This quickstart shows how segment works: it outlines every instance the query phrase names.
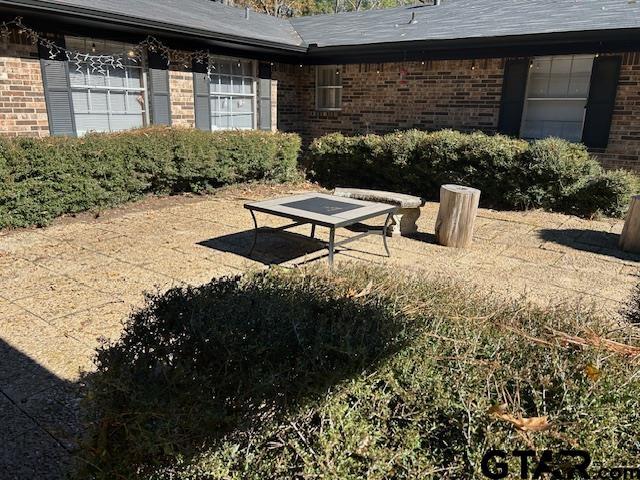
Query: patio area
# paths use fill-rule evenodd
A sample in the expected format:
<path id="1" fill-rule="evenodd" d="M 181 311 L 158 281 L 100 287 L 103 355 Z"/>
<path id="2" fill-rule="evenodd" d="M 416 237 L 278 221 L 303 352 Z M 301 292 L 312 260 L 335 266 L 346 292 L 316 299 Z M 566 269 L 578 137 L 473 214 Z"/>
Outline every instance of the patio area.
<path id="1" fill-rule="evenodd" d="M 94 216 L 87 214 L 61 220 L 46 228 L 0 233 L 0 418 L 1 430 L 0 478 L 60 478 L 69 466 L 79 430 L 77 384 L 81 369 L 91 369 L 93 352 L 100 338 L 117 339 L 123 318 L 143 301 L 145 291 L 162 291 L 175 285 L 204 283 L 216 276 L 231 275 L 273 264 L 293 265 L 326 262 L 326 251 L 308 238 L 309 226 L 296 227 L 295 233 L 261 234 L 252 257 L 247 256 L 253 236 L 251 215 L 241 206 L 246 202 L 307 191 L 316 188 L 310 185 L 276 187 L 264 186 L 226 188 L 212 196 L 156 198 Z M 424 278 L 455 278 L 506 297 L 526 296 L 533 302 L 543 305 L 582 303 L 597 308 L 607 315 L 615 315 L 639 279 L 640 255 L 625 254 L 616 248 L 623 222 L 618 220 L 590 221 L 564 215 L 542 212 L 502 212 L 480 209 L 473 247 L 463 251 L 435 245 L 434 226 L 438 203 L 426 203 L 418 222 L 420 233 L 411 238 L 390 238 L 391 259 L 386 257 L 380 239 L 369 237 L 351 244 L 336 255 L 336 263 L 351 261 L 381 263 L 402 272 L 412 272 Z M 258 214 L 261 225 L 282 225 L 286 220 Z M 319 238 L 328 238 L 325 229 L 316 230 Z M 346 230 L 338 230 L 337 236 L 349 235 Z M 371 223 L 382 224 L 384 217 Z"/>

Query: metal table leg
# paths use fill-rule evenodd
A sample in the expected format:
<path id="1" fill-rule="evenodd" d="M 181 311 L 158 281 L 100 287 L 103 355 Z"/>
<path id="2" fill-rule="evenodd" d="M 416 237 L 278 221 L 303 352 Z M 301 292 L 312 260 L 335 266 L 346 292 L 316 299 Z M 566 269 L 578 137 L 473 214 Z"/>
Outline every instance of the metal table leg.
<path id="1" fill-rule="evenodd" d="M 311 230 L 311 238 L 315 238 L 315 233 L 316 225 L 312 223 Z"/>
<path id="2" fill-rule="evenodd" d="M 250 210 L 254 225 L 254 233 L 253 242 L 250 250 L 247 256 L 251 256 L 252 253 L 255 247 L 257 240 L 258 231 L 258 227 L 256 217 L 253 210 Z"/>
<path id="3" fill-rule="evenodd" d="M 331 228 L 330 231 L 329 238 L 329 242 L 328 246 L 329 252 L 328 260 L 330 268 L 334 267 L 333 266 L 334 254 L 335 232 L 335 228 Z"/>

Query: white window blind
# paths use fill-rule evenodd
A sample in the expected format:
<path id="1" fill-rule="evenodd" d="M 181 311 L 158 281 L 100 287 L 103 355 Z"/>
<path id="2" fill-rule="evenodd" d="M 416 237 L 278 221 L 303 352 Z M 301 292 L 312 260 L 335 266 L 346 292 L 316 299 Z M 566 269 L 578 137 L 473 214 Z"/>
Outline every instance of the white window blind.
<path id="1" fill-rule="evenodd" d="M 342 104 L 342 83 L 339 66 L 334 65 L 330 66 L 320 66 L 316 67 L 316 109 L 323 111 L 334 111 L 341 110 Z"/>
<path id="2" fill-rule="evenodd" d="M 109 132 L 141 127 L 146 124 L 146 95 L 143 76 L 143 66 L 127 57 L 127 53 L 131 50 L 131 46 L 118 42 L 80 38 L 66 37 L 67 48 L 74 50 L 89 52 L 93 54 L 108 54 L 123 53 L 126 59 L 124 69 L 104 66 L 100 68 L 88 62 L 81 62 L 78 69 L 73 61 L 68 64 L 74 116 L 78 136 L 91 131 Z"/>
<path id="3" fill-rule="evenodd" d="M 248 60 L 236 60 L 217 58 L 210 58 L 211 73 L 210 83 L 211 109 L 211 130 L 228 129 L 252 129 L 256 127 L 255 121 L 256 103 L 255 97 L 256 81 L 253 62 Z"/>
<path id="4" fill-rule="evenodd" d="M 539 57 L 533 60 L 530 70 L 521 134 L 522 138 L 543 138 L 551 136 L 559 137 L 572 141 L 581 141 L 585 111 L 589 91 L 594 55 L 575 55 L 573 56 L 561 56 Z"/>

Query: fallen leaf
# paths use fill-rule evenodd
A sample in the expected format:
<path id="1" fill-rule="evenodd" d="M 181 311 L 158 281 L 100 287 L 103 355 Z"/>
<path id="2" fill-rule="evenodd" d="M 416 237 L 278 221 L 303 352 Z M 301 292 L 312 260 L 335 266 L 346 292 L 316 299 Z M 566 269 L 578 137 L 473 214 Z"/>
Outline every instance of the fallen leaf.
<path id="1" fill-rule="evenodd" d="M 548 416 L 543 416 L 541 417 L 517 418 L 512 420 L 515 426 L 519 429 L 525 431 L 545 431 L 551 429 L 551 424 L 548 419 Z"/>
<path id="2" fill-rule="evenodd" d="M 489 415 L 500 414 L 506 414 L 508 405 L 505 403 L 501 404 L 497 404 L 492 406 L 487 412 Z"/>
<path id="3" fill-rule="evenodd" d="M 371 293 L 373 285 L 373 281 L 369 281 L 369 282 L 365 288 L 358 293 L 356 293 L 352 290 L 350 290 L 349 295 L 350 297 L 354 298 L 358 298 L 363 297 Z"/>
<path id="4" fill-rule="evenodd" d="M 602 374 L 601 370 L 592 364 L 588 364 L 585 368 L 585 372 L 586 374 L 591 380 L 596 381 L 600 378 Z"/>
<path id="5" fill-rule="evenodd" d="M 502 404 L 500 405 L 495 405 L 489 409 L 487 413 L 501 420 L 509 422 L 519 430 L 525 432 L 536 432 L 549 430 L 552 425 L 547 416 L 535 417 L 515 417 L 514 415 L 507 413 L 507 404 Z"/>

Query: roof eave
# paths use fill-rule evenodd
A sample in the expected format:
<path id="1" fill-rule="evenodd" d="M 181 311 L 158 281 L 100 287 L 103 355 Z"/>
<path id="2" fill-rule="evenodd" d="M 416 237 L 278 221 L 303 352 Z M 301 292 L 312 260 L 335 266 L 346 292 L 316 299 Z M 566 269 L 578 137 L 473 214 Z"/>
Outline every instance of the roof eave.
<path id="1" fill-rule="evenodd" d="M 640 28 L 557 32 L 497 37 L 477 37 L 458 39 L 405 41 L 334 46 L 296 45 L 215 32 L 133 17 L 74 6 L 56 4 L 46 0 L 0 0 L 0 7 L 8 8 L 12 11 L 38 15 L 46 19 L 54 18 L 61 24 L 78 23 L 90 27 L 108 28 L 105 23 L 124 32 L 165 34 L 178 42 L 186 40 L 198 45 L 205 44 L 223 48 L 247 51 L 264 56 L 273 56 L 275 60 L 291 63 L 320 64 L 351 63 L 377 63 L 408 60 L 483 58 L 544 55 L 551 54 L 601 52 L 635 50 L 640 42 Z"/>
<path id="2" fill-rule="evenodd" d="M 433 40 L 424 40 L 333 46 L 319 46 L 311 45 L 305 59 L 307 63 L 325 64 L 342 63 L 378 63 L 394 61 L 429 59 L 469 59 L 543 55 L 569 53 L 601 53 L 631 50 L 637 50 L 640 43 L 640 28 L 618 29 L 544 33 L 512 36 Z"/>
<path id="3" fill-rule="evenodd" d="M 228 42 L 244 46 L 256 46 L 288 53 L 298 54 L 307 52 L 307 45 L 295 45 L 239 36 L 230 34 L 221 34 L 201 29 L 180 26 L 169 23 L 140 18 L 88 9 L 69 5 L 52 4 L 41 0 L 0 0 L 0 4 L 18 9 L 27 9 L 32 12 L 64 17 L 71 16 L 79 19 L 103 21 L 121 25 L 130 26 L 136 29 L 147 28 L 162 32 L 176 34 L 187 35 L 196 39 Z"/>

